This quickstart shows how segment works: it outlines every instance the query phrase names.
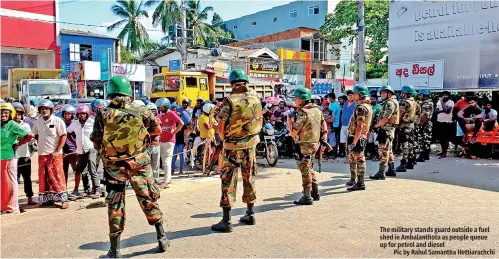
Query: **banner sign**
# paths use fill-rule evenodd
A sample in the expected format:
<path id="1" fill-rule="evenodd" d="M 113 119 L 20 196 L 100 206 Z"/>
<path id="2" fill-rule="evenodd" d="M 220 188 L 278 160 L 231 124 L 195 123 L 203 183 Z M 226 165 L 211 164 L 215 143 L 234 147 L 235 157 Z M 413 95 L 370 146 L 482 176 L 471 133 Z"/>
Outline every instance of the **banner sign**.
<path id="1" fill-rule="evenodd" d="M 250 58 L 250 72 L 253 73 L 276 73 L 276 75 L 279 71 L 279 61 L 278 61 L 271 59 Z"/>
<path id="2" fill-rule="evenodd" d="M 406 85 L 410 85 L 417 88 L 443 89 L 444 75 L 443 77 L 444 65 L 444 60 L 436 60 L 434 61 L 411 62 L 401 63 L 395 63 L 389 64 L 389 85 L 396 89 L 401 89 L 402 86 Z"/>

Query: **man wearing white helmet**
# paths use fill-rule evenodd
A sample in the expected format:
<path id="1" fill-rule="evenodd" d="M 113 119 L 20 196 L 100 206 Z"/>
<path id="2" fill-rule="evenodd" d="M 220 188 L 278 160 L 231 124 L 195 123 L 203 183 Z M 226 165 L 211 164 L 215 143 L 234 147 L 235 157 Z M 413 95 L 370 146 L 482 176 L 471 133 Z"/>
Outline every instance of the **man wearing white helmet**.
<path id="1" fill-rule="evenodd" d="M 149 151 L 151 158 L 151 165 L 153 172 L 153 178 L 156 182 L 159 178 L 160 154 L 160 137 L 159 135 L 152 137 L 151 142 L 149 147 Z M 158 110 L 157 106 L 153 103 L 152 102 L 147 105 L 147 106 L 155 116 L 159 115 L 158 114 Z M 160 120 L 156 117 L 157 122 L 159 126 L 161 124 Z"/>

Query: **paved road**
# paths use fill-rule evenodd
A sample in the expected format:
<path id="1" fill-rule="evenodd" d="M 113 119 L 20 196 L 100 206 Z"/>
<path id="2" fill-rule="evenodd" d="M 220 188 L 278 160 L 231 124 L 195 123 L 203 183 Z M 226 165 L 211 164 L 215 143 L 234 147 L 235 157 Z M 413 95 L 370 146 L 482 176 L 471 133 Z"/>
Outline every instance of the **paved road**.
<path id="1" fill-rule="evenodd" d="M 173 240 L 170 252 L 163 254 L 155 254 L 156 243 L 154 228 L 149 226 L 134 197 L 127 197 L 127 225 L 122 237 L 122 254 L 127 257 L 338 257 L 402 257 L 393 254 L 393 250 L 380 248 L 380 227 L 490 227 L 487 240 L 478 241 L 446 242 L 446 248 L 486 249 L 499 247 L 499 215 L 498 204 L 499 170 L 497 161 L 459 160 L 450 158 L 443 160 L 433 160 L 420 165 L 416 169 L 384 181 L 366 181 L 367 191 L 348 193 L 343 185 L 347 180 L 347 165 L 342 163 L 323 163 L 323 173 L 318 176 L 321 188 L 322 200 L 311 206 L 295 206 L 291 202 L 301 196 L 300 176 L 293 160 L 284 160 L 275 168 L 261 168 L 257 177 L 257 226 L 236 225 L 233 233 L 227 234 L 212 233 L 210 225 L 219 221 L 221 214 L 218 205 L 220 183 L 217 178 L 187 178 L 177 179 L 170 188 L 163 190 L 159 202 L 168 225 L 169 237 Z M 108 248 L 107 223 L 107 210 L 102 207 L 84 208 L 89 200 L 72 203 L 69 210 L 61 210 L 54 208 L 33 208 L 20 215 L 1 215 L 2 257 L 95 257 L 105 253 Z M 245 209 L 238 192 L 238 203 L 234 209 L 233 218 L 234 224 Z M 375 164 L 369 162 L 368 169 L 373 172 L 377 169 Z M 487 257 L 498 257 L 499 250 L 495 255 Z"/>

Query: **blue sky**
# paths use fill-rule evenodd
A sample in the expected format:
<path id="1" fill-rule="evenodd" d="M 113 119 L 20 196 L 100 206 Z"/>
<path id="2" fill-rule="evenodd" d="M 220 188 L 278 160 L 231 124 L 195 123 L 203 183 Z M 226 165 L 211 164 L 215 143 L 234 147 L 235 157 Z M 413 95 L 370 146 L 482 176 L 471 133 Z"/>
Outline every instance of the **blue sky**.
<path id="1" fill-rule="evenodd" d="M 60 21 L 65 22 L 84 24 L 100 25 L 109 26 L 119 19 L 111 13 L 111 7 L 116 1 L 103 1 L 81 0 L 77 1 L 71 0 L 62 0 L 59 7 Z M 221 15 L 224 20 L 228 20 L 271 8 L 280 5 L 286 4 L 292 1 L 280 0 L 234 0 L 230 1 L 226 0 L 201 0 L 202 7 L 212 6 L 217 13 Z M 97 33 L 113 36 L 118 36 L 119 30 L 112 32 L 107 32 L 106 28 L 93 27 L 67 24 L 61 24 L 59 28 L 67 28 L 85 30 L 91 31 Z M 159 40 L 165 35 L 160 31 L 148 31 L 150 38 L 154 40 Z M 143 19 L 142 24 L 149 30 L 160 30 L 160 27 L 154 29 L 151 19 Z M 151 17 L 154 9 L 152 6 L 149 11 Z M 211 22 L 211 15 L 208 21 Z"/>

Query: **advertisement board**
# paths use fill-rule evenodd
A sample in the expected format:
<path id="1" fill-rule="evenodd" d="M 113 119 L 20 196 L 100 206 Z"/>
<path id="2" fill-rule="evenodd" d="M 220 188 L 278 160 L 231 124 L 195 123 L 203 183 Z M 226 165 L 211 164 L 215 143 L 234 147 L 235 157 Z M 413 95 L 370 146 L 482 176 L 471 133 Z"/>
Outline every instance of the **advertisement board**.
<path id="1" fill-rule="evenodd" d="M 112 65 L 112 76 L 117 76 L 115 75 L 123 76 L 127 77 L 130 81 L 139 82 L 145 82 L 146 78 L 145 65 L 135 64 L 120 64 L 116 63 Z"/>
<path id="2" fill-rule="evenodd" d="M 389 17 L 389 46 L 390 84 L 398 86 L 404 81 L 435 89 L 456 89 L 499 88 L 499 38 L 499 1 L 495 0 L 483 1 L 429 1 L 419 0 L 411 1 L 391 0 L 390 4 Z M 434 63 L 435 67 L 434 72 L 431 64 L 432 76 L 425 77 L 420 74 L 411 73 L 415 64 L 426 67 L 430 63 L 439 60 L 443 61 Z M 408 77 L 402 70 L 403 78 L 396 74 L 398 68 L 407 69 Z"/>
<path id="3" fill-rule="evenodd" d="M 86 61 L 82 61 L 83 65 L 83 70 L 79 72 L 82 78 L 81 80 L 100 80 L 101 78 L 101 64 L 100 62 Z"/>
<path id="4" fill-rule="evenodd" d="M 176 71 L 180 71 L 181 67 L 181 60 L 170 60 L 169 63 L 169 71 L 173 72 Z"/>
<path id="5" fill-rule="evenodd" d="M 411 85 L 415 88 L 443 89 L 443 76 L 444 60 L 435 60 L 433 61 L 410 62 L 400 63 L 393 63 L 389 64 L 389 85 L 399 90 L 403 85 Z"/>

